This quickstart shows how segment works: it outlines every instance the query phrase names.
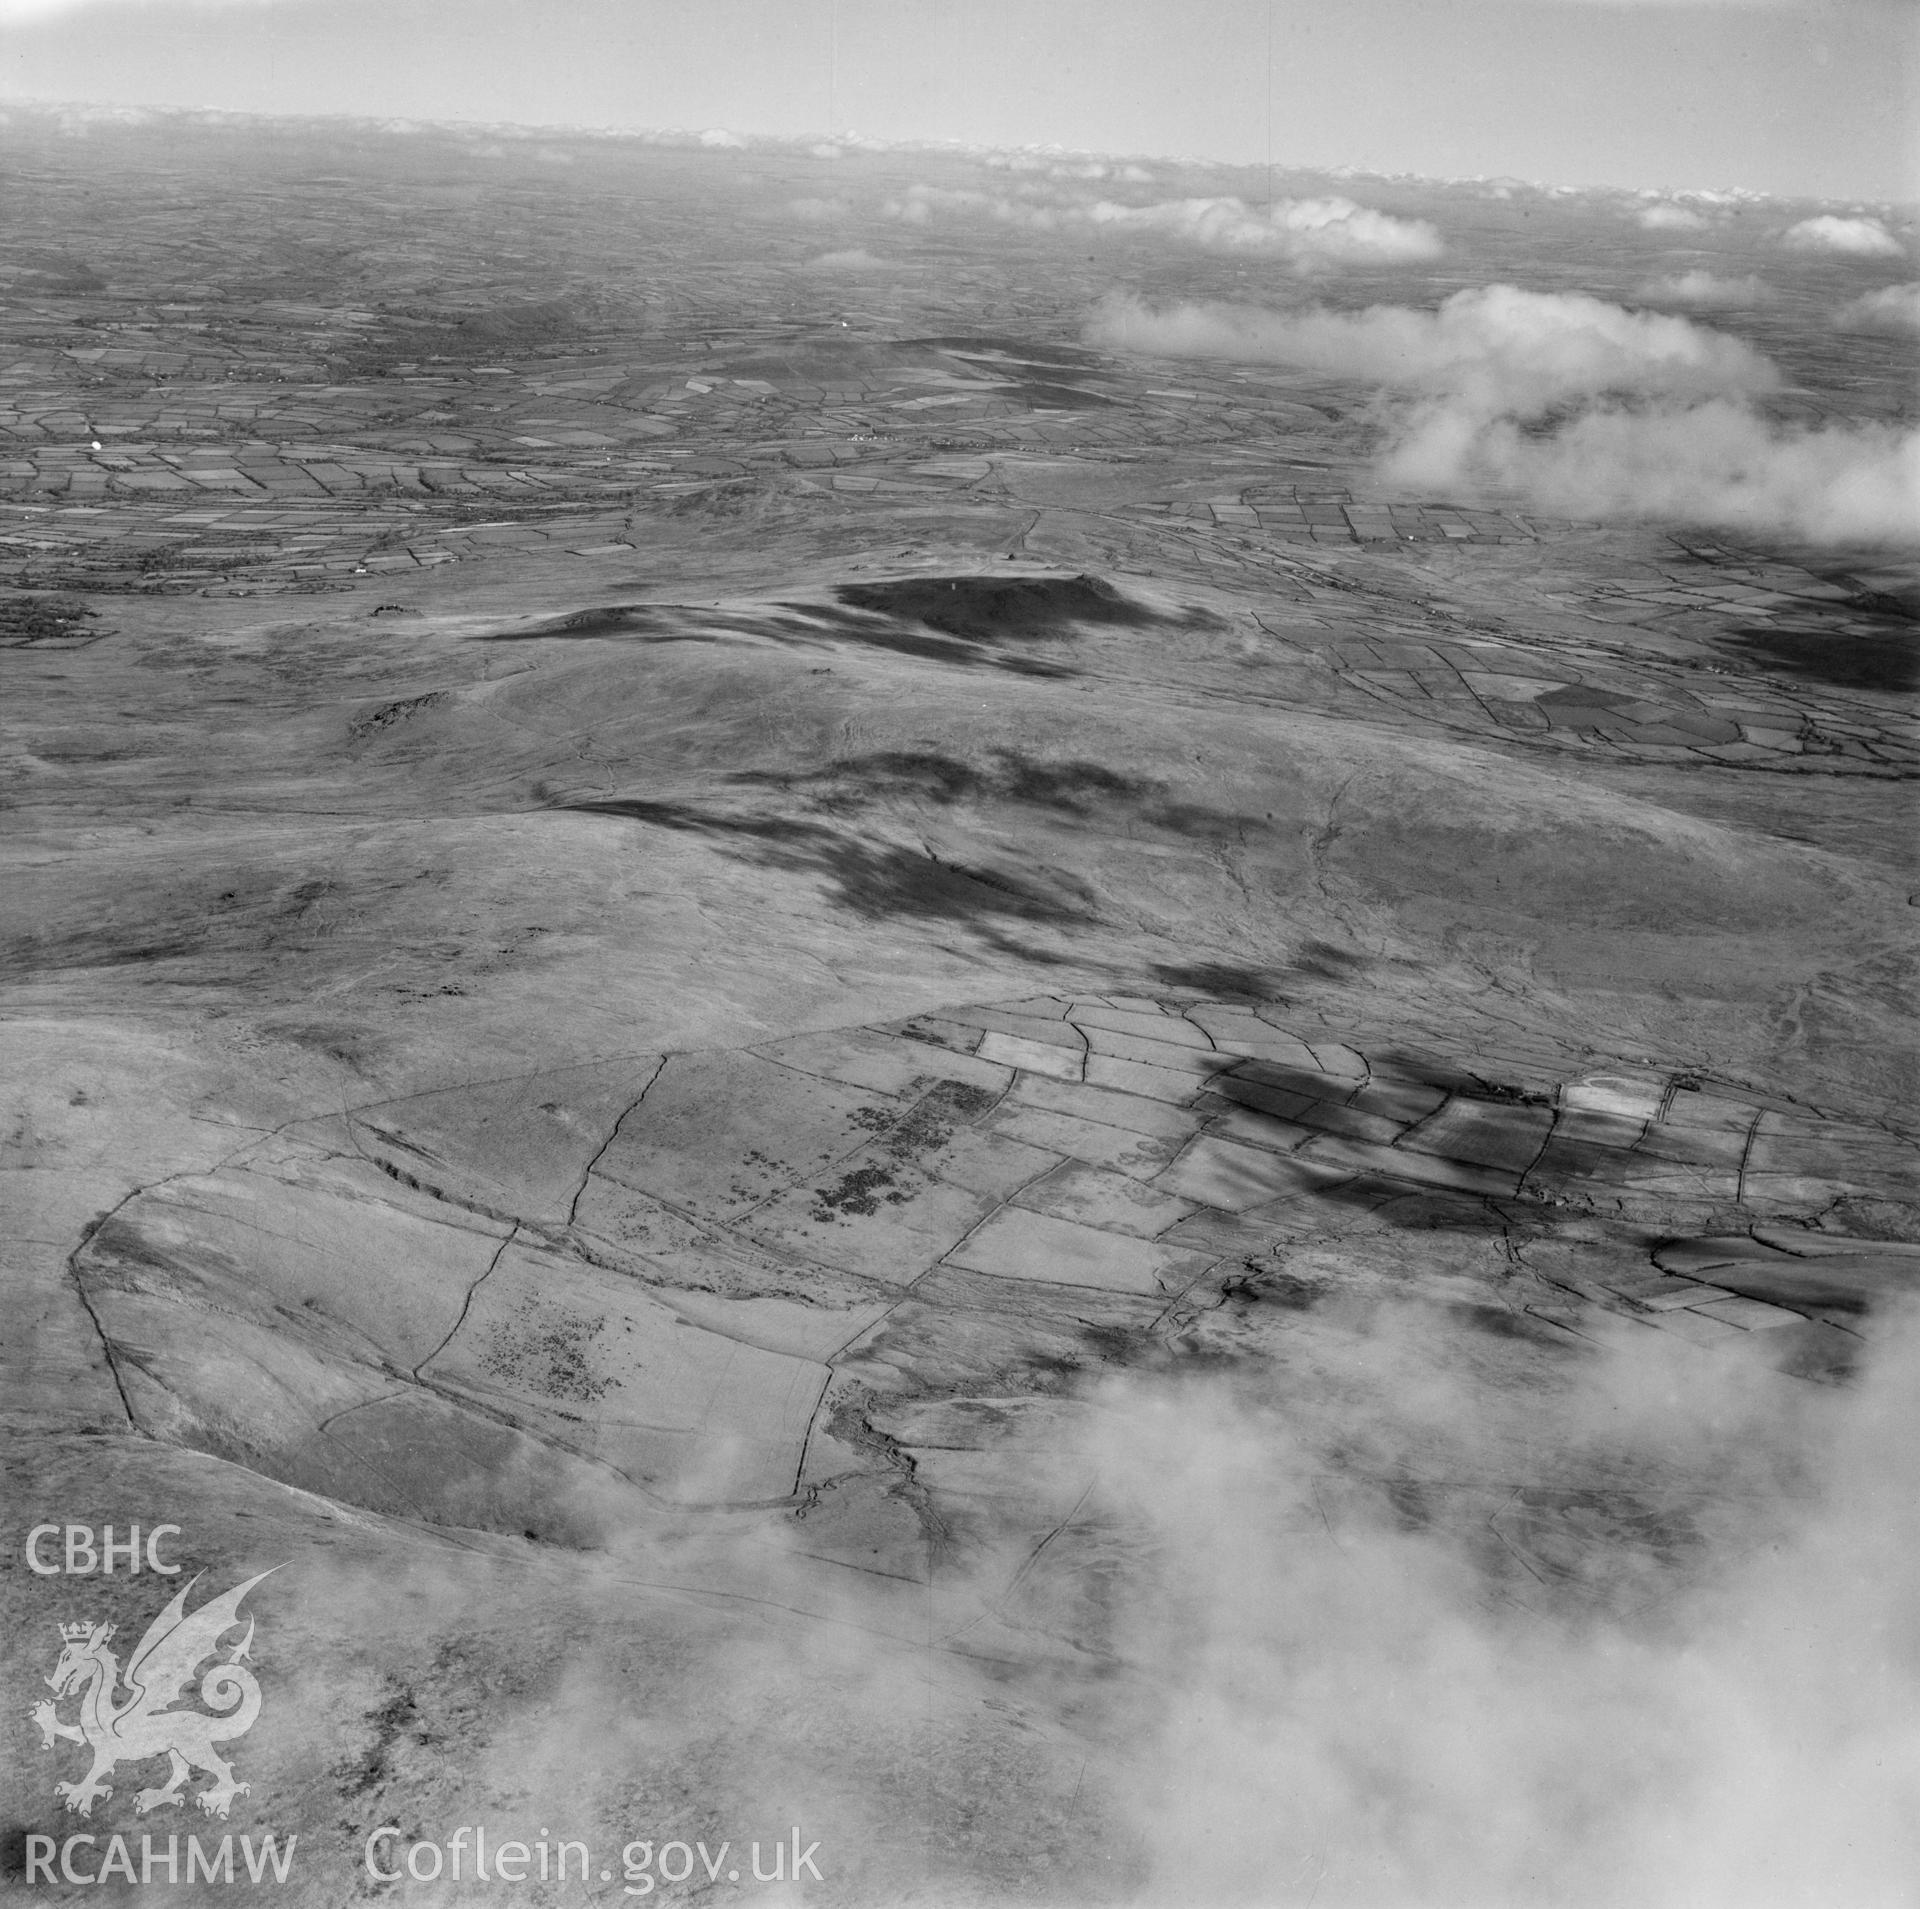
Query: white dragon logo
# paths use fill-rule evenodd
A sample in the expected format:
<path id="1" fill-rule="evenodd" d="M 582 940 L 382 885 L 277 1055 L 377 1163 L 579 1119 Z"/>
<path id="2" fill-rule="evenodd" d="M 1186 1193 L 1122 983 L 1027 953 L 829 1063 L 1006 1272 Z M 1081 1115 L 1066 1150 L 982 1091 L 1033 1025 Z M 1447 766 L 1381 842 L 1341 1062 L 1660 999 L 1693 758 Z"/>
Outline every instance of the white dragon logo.
<path id="1" fill-rule="evenodd" d="M 94 1801 L 113 1793 L 101 1779 L 120 1762 L 138 1762 L 165 1755 L 172 1763 L 165 1785 L 139 1791 L 135 1805 L 142 1815 L 161 1805 L 183 1806 L 181 1787 L 196 1768 L 215 1779 L 193 1799 L 208 1814 L 225 1819 L 235 1796 L 248 1792 L 213 1745 L 245 1734 L 258 1716 L 262 1697 L 256 1678 L 240 1661 L 248 1655 L 255 1625 L 249 1616 L 245 1635 L 200 1680 L 197 1696 L 219 1714 L 169 1708 L 225 1633 L 237 1627 L 241 1600 L 271 1572 L 262 1572 L 186 1616 L 184 1603 L 198 1576 L 180 1590 L 148 1628 L 125 1667 L 125 1700 L 116 1696 L 123 1677 L 116 1657 L 106 1646 L 115 1626 L 83 1622 L 60 1625 L 63 1650 L 48 1683 L 56 1701 L 39 1700 L 28 1711 L 50 1749 L 59 1738 L 91 1747 L 93 1764 L 80 1782 L 58 1782 L 54 1789 L 68 1810 L 91 1816 Z M 60 1721 L 56 1703 L 79 1690 L 79 1722 Z"/>

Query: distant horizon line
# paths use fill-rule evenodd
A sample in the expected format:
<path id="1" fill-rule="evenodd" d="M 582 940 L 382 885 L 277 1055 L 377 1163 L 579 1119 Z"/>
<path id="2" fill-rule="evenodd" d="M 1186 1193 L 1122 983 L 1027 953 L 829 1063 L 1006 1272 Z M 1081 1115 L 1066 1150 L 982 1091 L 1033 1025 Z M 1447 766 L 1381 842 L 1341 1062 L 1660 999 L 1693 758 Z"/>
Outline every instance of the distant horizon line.
<path id="1" fill-rule="evenodd" d="M 0 94 L 0 128 L 14 111 L 37 115 L 76 114 L 111 126 L 168 118 L 203 125 L 303 125 L 359 128 L 401 137 L 427 132 L 525 139 L 639 144 L 715 153 L 764 151 L 827 159 L 859 154 L 920 153 L 949 157 L 1158 166 L 1193 171 L 1287 175 L 1443 187 L 1498 187 L 1556 197 L 1607 195 L 1627 199 L 1694 200 L 1751 205 L 1818 206 L 1920 216 L 1920 200 L 1764 192 L 1743 186 L 1627 185 L 1615 182 L 1547 181 L 1510 174 L 1433 174 L 1297 161 L 1229 160 L 1190 154 L 1107 151 L 1042 142 L 1002 145 L 956 140 L 879 139 L 854 130 L 786 133 L 746 132 L 724 127 L 654 127 L 341 112 L 269 112 L 250 109 L 112 100 Z"/>

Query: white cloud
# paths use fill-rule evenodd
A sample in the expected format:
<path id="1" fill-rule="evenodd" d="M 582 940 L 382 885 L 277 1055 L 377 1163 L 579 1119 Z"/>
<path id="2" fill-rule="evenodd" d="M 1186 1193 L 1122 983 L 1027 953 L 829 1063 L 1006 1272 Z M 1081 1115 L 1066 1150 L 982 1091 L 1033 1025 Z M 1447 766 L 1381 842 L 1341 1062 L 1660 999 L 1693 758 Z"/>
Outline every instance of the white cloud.
<path id="1" fill-rule="evenodd" d="M 1765 391 L 1779 382 L 1770 363 L 1744 342 L 1676 317 L 1633 312 L 1582 294 L 1543 294 L 1497 284 L 1453 294 L 1435 311 L 1383 305 L 1348 314 L 1317 306 L 1293 312 L 1230 305 L 1184 305 L 1160 311 L 1128 298 L 1107 301 L 1088 328 L 1092 343 L 1157 354 L 1292 363 L 1397 388 L 1467 398 L 1487 410 L 1533 412 L 1566 400 L 1609 392 L 1698 397 Z"/>
<path id="2" fill-rule="evenodd" d="M 1074 189 L 1077 182 L 1103 175 L 1125 179 L 1139 168 L 1052 168 L 1052 183 L 1026 182 L 1009 192 L 915 184 L 880 207 L 884 217 L 925 224 L 938 217 L 978 217 L 1039 232 L 1084 229 L 1149 232 L 1208 249 L 1285 258 L 1304 270 L 1341 264 L 1407 262 L 1437 258 L 1443 249 L 1439 233 L 1425 221 L 1400 219 L 1340 197 L 1278 202 L 1269 213 L 1234 197 L 1191 198 L 1136 205 L 1102 199 L 1089 202 Z M 1011 160 L 1001 169 L 1020 170 Z"/>
<path id="3" fill-rule="evenodd" d="M 1750 308 L 1775 302 L 1779 294 L 1757 276 L 1722 277 L 1702 268 L 1651 280 L 1639 287 L 1635 297 L 1647 303 L 1675 304 L 1701 309 L 1726 308 Z"/>
<path id="4" fill-rule="evenodd" d="M 1270 251 L 1278 248 L 1280 236 L 1273 224 L 1251 210 L 1237 197 L 1197 198 L 1135 206 L 1102 201 L 1091 207 L 1088 215 L 1097 226 L 1157 231 L 1215 250 Z"/>
<path id="5" fill-rule="evenodd" d="M 1886 287 L 1862 295 L 1841 309 L 1836 318 L 1839 327 L 1847 331 L 1895 336 L 1920 333 L 1920 281 Z"/>
<path id="6" fill-rule="evenodd" d="M 42 123 L 49 122 L 60 136 L 72 138 L 86 138 L 96 128 L 145 126 L 159 122 L 164 116 L 159 110 L 132 106 L 83 103 L 42 108 L 35 116 L 45 115 Z"/>
<path id="7" fill-rule="evenodd" d="M 1833 252 L 1863 256 L 1902 256 L 1905 248 L 1880 220 L 1867 216 L 1847 217 L 1825 214 L 1800 221 L 1783 234 L 1782 243 L 1794 249 Z"/>
<path id="8" fill-rule="evenodd" d="M 828 252 L 808 260 L 808 269 L 824 271 L 867 271 L 888 269 L 887 261 L 861 248 L 855 248 Z"/>
<path id="9" fill-rule="evenodd" d="M 1678 1457 L 1707 1488 L 1689 1493 L 1684 1565 L 1637 1533 L 1555 1549 L 1544 1571 L 1507 1537 L 1516 1491 L 1480 1534 L 1525 1589 L 1502 1586 L 1448 1505 L 1452 1484 L 1424 1493 L 1414 1479 L 1506 1479 L 1518 1444 L 1477 1353 L 1430 1320 L 1373 1316 L 1350 1339 L 1315 1338 L 1315 1382 L 1337 1373 L 1342 1409 L 1218 1388 L 1110 1386 L 1096 1435 L 1101 1508 L 1161 1569 L 1132 1576 L 1113 1601 L 1115 1650 L 1140 1690 L 1128 1812 L 1147 1850 L 1149 1903 L 1376 1909 L 1578 1904 L 1584 1909 L 1784 1909 L 1791 1904 L 1893 1905 L 1910 1894 L 1915 1701 L 1916 1384 L 1920 1367 L 1909 1332 L 1856 1390 L 1805 1386 L 1652 1344 L 1543 1375 L 1539 1415 L 1566 1477 L 1669 1478 Z M 1624 1490 L 1604 1512 L 1599 1493 L 1576 1515 L 1595 1521 L 1636 1500 Z"/>
<path id="10" fill-rule="evenodd" d="M 925 224 L 938 217 L 980 218 L 1029 230 L 1054 231 L 1085 221 L 1086 208 L 1070 199 L 1064 200 L 1053 189 L 1037 184 L 1023 185 L 1010 194 L 963 187 L 947 188 L 918 183 L 881 205 L 881 215 L 910 223 Z"/>
<path id="11" fill-rule="evenodd" d="M 1789 428 L 1770 423 L 1746 405 L 1715 401 L 1675 408 L 1592 408 L 1547 433 L 1528 431 L 1517 421 L 1442 404 L 1419 414 L 1381 465 L 1386 478 L 1436 495 L 1516 494 L 1547 513 L 1578 518 L 1669 521 L 1789 535 L 1823 543 L 1903 543 L 1920 541 L 1920 432 L 1853 423 Z"/>
<path id="12" fill-rule="evenodd" d="M 1278 202 L 1269 215 L 1234 197 L 1169 201 L 1134 207 L 1102 200 L 1087 213 L 1097 226 L 1156 230 L 1209 249 L 1275 254 L 1305 265 L 1374 262 L 1411 262 L 1437 258 L 1444 249 L 1438 231 L 1426 221 L 1401 219 L 1338 197 Z"/>
<path id="13" fill-rule="evenodd" d="M 946 188 L 917 183 L 882 204 L 881 215 L 914 224 L 928 224 L 935 215 L 990 218 L 999 222 L 1038 229 L 1054 229 L 1066 215 L 1041 202 L 968 188 Z"/>
<path id="14" fill-rule="evenodd" d="M 1089 342 L 1117 350 L 1288 363 L 1414 395 L 1417 402 L 1395 419 L 1380 471 L 1390 483 L 1432 496 L 1517 497 L 1542 512 L 1579 518 L 1670 521 L 1779 533 L 1828 543 L 1920 541 L 1920 433 L 1873 425 L 1782 426 L 1768 420 L 1750 403 L 1781 383 L 1774 365 L 1745 342 L 1677 316 L 1634 312 L 1582 294 L 1537 294 L 1498 284 L 1453 295 L 1434 312 L 1384 305 L 1349 314 L 1316 307 L 1290 312 L 1217 305 L 1155 310 L 1135 300 L 1109 300 L 1087 327 Z"/>
<path id="15" fill-rule="evenodd" d="M 1668 202 L 1663 202 L 1644 207 L 1636 215 L 1636 222 L 1644 229 L 1662 231 L 1699 231 L 1707 228 L 1710 223 L 1706 216 L 1693 209 Z"/>

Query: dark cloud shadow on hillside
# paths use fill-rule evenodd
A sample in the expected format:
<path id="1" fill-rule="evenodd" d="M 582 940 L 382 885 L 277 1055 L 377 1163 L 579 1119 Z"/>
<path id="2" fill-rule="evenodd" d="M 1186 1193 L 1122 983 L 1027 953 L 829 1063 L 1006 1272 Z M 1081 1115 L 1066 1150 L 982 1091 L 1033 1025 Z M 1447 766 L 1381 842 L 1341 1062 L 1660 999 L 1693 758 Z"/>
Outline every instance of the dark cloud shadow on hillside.
<path id="1" fill-rule="evenodd" d="M 1841 689 L 1909 693 L 1920 688 L 1920 621 L 1908 615 L 1875 618 L 1884 626 L 1865 631 L 1816 626 L 1756 625 L 1738 628 L 1713 644 L 1723 654 L 1778 674 Z"/>
<path id="2" fill-rule="evenodd" d="M 583 640 L 633 638 L 650 642 L 725 642 L 726 631 L 702 627 L 690 619 L 664 625 L 658 606 L 631 604 L 598 607 L 571 613 L 520 630 L 486 633 L 476 640 L 488 642 L 564 639 Z"/>
<path id="3" fill-rule="evenodd" d="M 1268 831 L 1268 820 L 1230 808 L 1173 799 L 1160 779 L 1126 773 L 1083 757 L 1053 762 L 1003 747 L 972 760 L 936 750 L 882 751 L 834 760 L 816 771 L 739 771 L 725 778 L 730 785 L 773 789 L 799 796 L 824 813 L 853 812 L 885 801 L 917 800 L 943 807 L 989 802 L 1010 803 L 1066 816 L 1137 822 L 1158 831 L 1201 841 L 1242 840 Z M 1365 964 L 1365 956 L 1316 940 L 1303 942 L 1288 971 L 1330 981 L 1352 978 Z"/>
<path id="4" fill-rule="evenodd" d="M 792 603 L 761 613 L 671 605 L 636 604 L 603 606 L 520 628 L 482 633 L 472 640 L 489 643 L 602 640 L 651 645 L 772 641 L 782 646 L 830 654 L 836 646 L 849 643 L 961 668 L 986 668 L 1027 677 L 1065 679 L 1077 673 L 1063 662 L 939 633 L 921 625 L 829 605 Z M 1055 634 L 1063 641 L 1073 633 L 1063 630 Z"/>
<path id="5" fill-rule="evenodd" d="M 1257 1003 L 1276 1004 L 1285 1002 L 1286 969 L 1206 959 L 1151 964 L 1148 971 L 1158 983 L 1167 988 L 1194 991 L 1213 1001 L 1232 1003 Z"/>
<path id="6" fill-rule="evenodd" d="M 1058 865 L 990 868 L 944 860 L 929 847 L 877 841 L 856 831 L 854 820 L 877 810 L 928 807 L 945 811 L 1004 804 L 1066 821 L 1106 825 L 1119 840 L 1145 829 L 1204 842 L 1244 839 L 1269 829 L 1266 820 L 1229 809 L 1167 799 L 1164 783 L 1084 759 L 1050 761 L 1002 748 L 972 761 L 934 749 L 879 751 L 835 760 L 816 770 L 741 770 L 722 780 L 748 802 L 756 794 L 786 801 L 773 811 L 672 796 L 581 797 L 555 804 L 571 812 L 624 818 L 683 833 L 700 834 L 764 866 L 817 872 L 832 882 L 836 899 L 860 914 L 976 920 L 999 916 L 1090 925 L 1099 915 L 1096 890 L 1078 875 Z M 1310 939 L 1283 965 L 1258 966 L 1208 958 L 1153 964 L 1147 971 L 1162 985 L 1196 988 L 1215 998 L 1283 1001 L 1291 983 L 1351 980 L 1367 967 L 1367 957 Z M 1135 963 L 1093 965 L 1132 982 L 1141 978 Z"/>
<path id="7" fill-rule="evenodd" d="M 1315 939 L 1302 942 L 1285 965 L 1257 965 L 1205 959 L 1152 964 L 1149 971 L 1165 987 L 1198 991 L 1213 1000 L 1284 1005 L 1289 987 L 1302 981 L 1338 983 L 1359 978 L 1371 966 L 1368 956 Z M 1164 826 L 1179 827 L 1190 823 L 1198 834 L 1220 826 L 1220 815 L 1192 805 L 1164 805 L 1153 817 Z"/>
<path id="8" fill-rule="evenodd" d="M 825 811 L 857 809 L 882 799 L 911 797 L 945 807 L 969 801 L 1004 800 L 1075 815 L 1123 802 L 1137 804 L 1153 794 L 1158 785 L 1089 761 L 1043 762 L 1013 750 L 994 750 L 986 762 L 977 764 L 935 751 L 881 751 L 834 761 L 821 769 L 800 774 L 762 771 L 739 772 L 727 779 L 737 785 L 772 787 L 803 794 Z"/>
<path id="9" fill-rule="evenodd" d="M 830 883 L 834 901 L 870 919 L 897 916 L 978 924 L 996 917 L 1062 925 L 1091 922 L 1095 915 L 1093 890 L 1066 871 L 1050 869 L 1023 876 L 943 861 L 927 850 L 865 840 L 824 823 L 798 818 L 733 815 L 688 803 L 634 799 L 602 799 L 562 804 L 570 812 L 623 818 L 678 832 L 705 836 L 759 866 L 820 876 Z"/>
<path id="10" fill-rule="evenodd" d="M 1468 1071 L 1436 1055 L 1386 1046 L 1375 1053 L 1373 1063 L 1376 1070 L 1392 1078 L 1405 1079 L 1497 1105 L 1544 1107 L 1552 1104 L 1552 1095 Z"/>
<path id="11" fill-rule="evenodd" d="M 1113 627 L 1166 626 L 1215 629 L 1226 626 L 1214 613 L 1193 608 L 1172 619 L 1129 600 L 1102 579 L 1086 574 L 1070 578 L 951 576 L 844 585 L 835 592 L 842 605 L 921 623 L 936 631 L 970 641 L 1059 639 L 1070 635 L 1073 623 Z"/>
<path id="12" fill-rule="evenodd" d="M 790 619 L 770 620 L 761 632 L 779 642 L 824 648 L 836 643 L 849 643 L 964 668 L 988 668 L 1026 677 L 1065 679 L 1078 674 L 1071 666 L 1056 660 L 991 646 L 985 642 L 959 638 L 879 616 L 860 616 L 807 605 L 786 606 L 797 614 Z M 1057 633 L 1064 640 L 1072 632 Z"/>
<path id="13" fill-rule="evenodd" d="M 986 668 L 1031 678 L 1069 678 L 1077 673 L 1070 662 L 1035 649 L 1055 650 L 1074 641 L 1082 627 L 1218 630 L 1226 620 L 1197 606 L 1169 616 L 1133 602 L 1100 578 L 1084 574 L 1073 578 L 965 576 L 881 580 L 839 586 L 833 603 L 784 602 L 762 609 L 639 603 L 599 606 L 510 630 L 484 633 L 474 640 L 496 643 L 559 639 L 662 643 L 756 639 L 820 651 L 849 643 L 962 668 Z"/>

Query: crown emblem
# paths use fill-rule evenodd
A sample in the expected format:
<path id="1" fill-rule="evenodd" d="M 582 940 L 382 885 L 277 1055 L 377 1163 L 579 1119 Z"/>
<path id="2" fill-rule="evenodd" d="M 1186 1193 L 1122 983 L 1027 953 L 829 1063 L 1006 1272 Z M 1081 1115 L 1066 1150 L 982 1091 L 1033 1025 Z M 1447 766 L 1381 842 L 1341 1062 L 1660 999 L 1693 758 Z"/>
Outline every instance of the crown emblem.
<path id="1" fill-rule="evenodd" d="M 59 1625 L 60 1634 L 64 1641 L 84 1641 L 90 1639 L 93 1635 L 95 1627 L 86 1621 Z M 101 1631 L 102 1642 L 113 1634 L 113 1626 L 107 1625 Z"/>

